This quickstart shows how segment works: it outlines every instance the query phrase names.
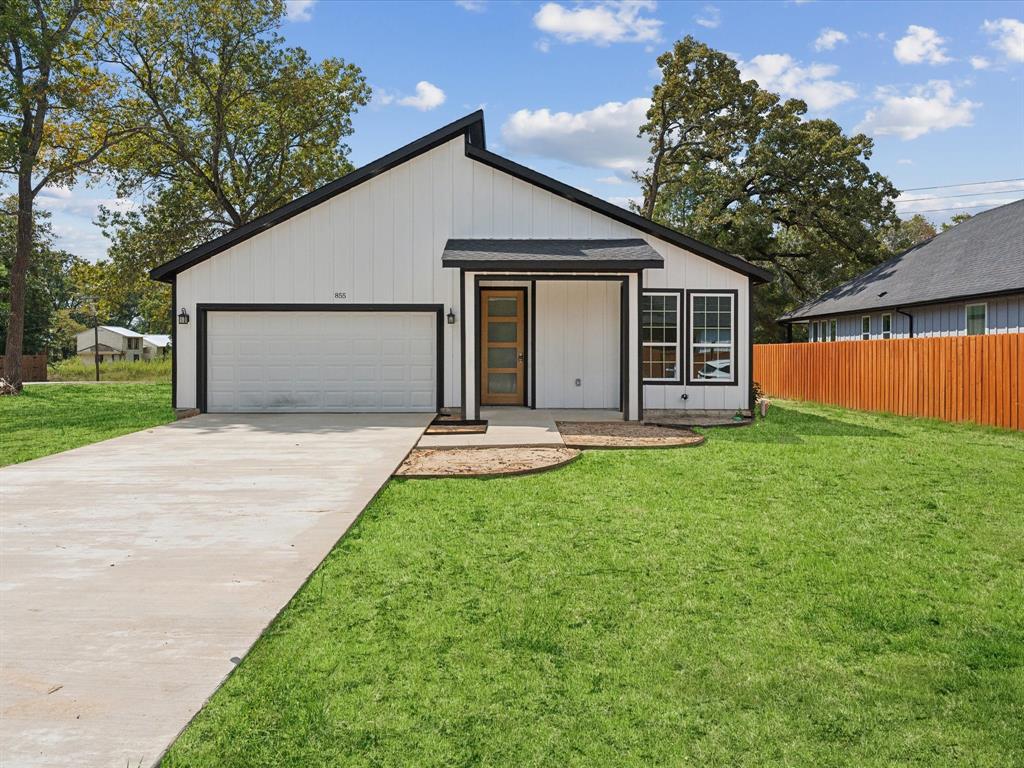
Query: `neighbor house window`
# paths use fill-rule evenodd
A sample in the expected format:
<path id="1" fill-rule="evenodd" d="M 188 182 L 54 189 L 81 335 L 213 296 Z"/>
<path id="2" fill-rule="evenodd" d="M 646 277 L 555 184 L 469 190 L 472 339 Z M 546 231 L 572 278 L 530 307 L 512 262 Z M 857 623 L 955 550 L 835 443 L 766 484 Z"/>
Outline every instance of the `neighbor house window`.
<path id="1" fill-rule="evenodd" d="M 971 304 L 966 306 L 966 332 L 968 336 L 975 335 L 985 335 L 987 328 L 987 305 L 983 303 L 979 304 Z"/>
<path id="2" fill-rule="evenodd" d="M 680 369 L 680 341 L 681 335 L 679 331 L 680 305 L 680 294 L 669 292 L 645 292 L 641 297 L 642 325 L 643 377 L 645 381 L 678 381 Z"/>
<path id="3" fill-rule="evenodd" d="M 870 327 L 871 323 L 871 319 L 870 316 L 862 316 L 862 325 L 861 336 L 862 340 L 869 340 L 871 335 Z"/>
<path id="4" fill-rule="evenodd" d="M 689 377 L 692 383 L 730 383 L 735 381 L 735 298 L 733 294 L 691 293 L 690 298 L 690 366 Z"/>
<path id="5" fill-rule="evenodd" d="M 818 325 L 817 321 L 812 321 L 810 324 L 810 336 L 809 340 L 813 342 L 817 342 L 819 338 L 818 331 Z"/>
<path id="6" fill-rule="evenodd" d="M 837 319 L 833 319 L 829 321 L 829 341 L 833 341 L 833 342 L 837 340 Z"/>
<path id="7" fill-rule="evenodd" d="M 892 315 L 887 313 L 882 315 L 881 320 L 881 328 L 882 332 L 881 335 L 883 339 L 890 339 L 892 336 Z"/>

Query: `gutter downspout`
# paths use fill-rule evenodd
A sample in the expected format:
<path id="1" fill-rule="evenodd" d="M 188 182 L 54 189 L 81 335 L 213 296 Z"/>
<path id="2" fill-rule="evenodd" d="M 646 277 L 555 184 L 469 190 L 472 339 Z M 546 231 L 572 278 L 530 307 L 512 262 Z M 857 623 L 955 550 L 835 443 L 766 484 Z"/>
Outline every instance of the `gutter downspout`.
<path id="1" fill-rule="evenodd" d="M 897 313 L 903 315 L 908 318 L 909 322 L 909 338 L 914 339 L 914 317 L 910 314 L 904 311 L 897 307 L 895 310 Z"/>

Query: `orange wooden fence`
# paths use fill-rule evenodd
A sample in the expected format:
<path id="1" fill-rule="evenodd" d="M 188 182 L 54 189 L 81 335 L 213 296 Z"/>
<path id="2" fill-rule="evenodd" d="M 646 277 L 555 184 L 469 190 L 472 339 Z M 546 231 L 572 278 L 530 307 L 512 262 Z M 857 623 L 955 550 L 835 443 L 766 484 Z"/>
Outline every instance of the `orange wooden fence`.
<path id="1" fill-rule="evenodd" d="M 1024 430 L 1024 334 L 992 334 L 984 336 L 754 345 L 754 377 L 767 395 L 833 404 L 851 408 L 956 421 L 965 421 Z"/>

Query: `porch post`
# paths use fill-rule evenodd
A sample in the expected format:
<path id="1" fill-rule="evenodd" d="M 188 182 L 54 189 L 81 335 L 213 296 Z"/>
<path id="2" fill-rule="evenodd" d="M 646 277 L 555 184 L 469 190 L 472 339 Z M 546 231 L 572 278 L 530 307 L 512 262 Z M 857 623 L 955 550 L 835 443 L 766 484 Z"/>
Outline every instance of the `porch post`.
<path id="1" fill-rule="evenodd" d="M 635 273 L 628 276 L 628 310 L 629 314 L 628 323 L 628 353 L 627 376 L 629 381 L 625 420 L 640 420 L 642 416 L 642 396 L 640 336 L 640 307 L 641 273 Z"/>
<path id="2" fill-rule="evenodd" d="M 479 404 L 477 395 L 476 368 L 476 351 L 477 347 L 476 328 L 475 273 L 464 273 L 462 288 L 462 321 L 463 325 L 462 370 L 464 399 L 463 404 L 463 418 L 468 420 L 479 419 Z"/>

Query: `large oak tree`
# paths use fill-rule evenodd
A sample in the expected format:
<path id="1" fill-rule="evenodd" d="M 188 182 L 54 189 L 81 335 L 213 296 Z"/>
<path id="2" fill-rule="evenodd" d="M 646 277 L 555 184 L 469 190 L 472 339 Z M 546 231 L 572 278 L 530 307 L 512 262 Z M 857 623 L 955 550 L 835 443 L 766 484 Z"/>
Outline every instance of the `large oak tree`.
<path id="1" fill-rule="evenodd" d="M 847 136 L 833 120 L 805 119 L 806 103 L 795 99 L 785 100 L 742 78 L 734 60 L 689 36 L 658 58 L 662 79 L 653 89 L 652 104 L 639 134 L 650 142 L 648 169 L 636 175 L 643 191 L 641 213 L 772 271 L 776 281 L 758 289 L 755 299 L 755 335 L 761 342 L 780 338 L 774 318 L 803 301 L 851 277 L 889 255 L 884 235 L 898 225 L 892 200 L 898 193 L 886 177 L 869 169 L 873 141 L 865 135 Z"/>

